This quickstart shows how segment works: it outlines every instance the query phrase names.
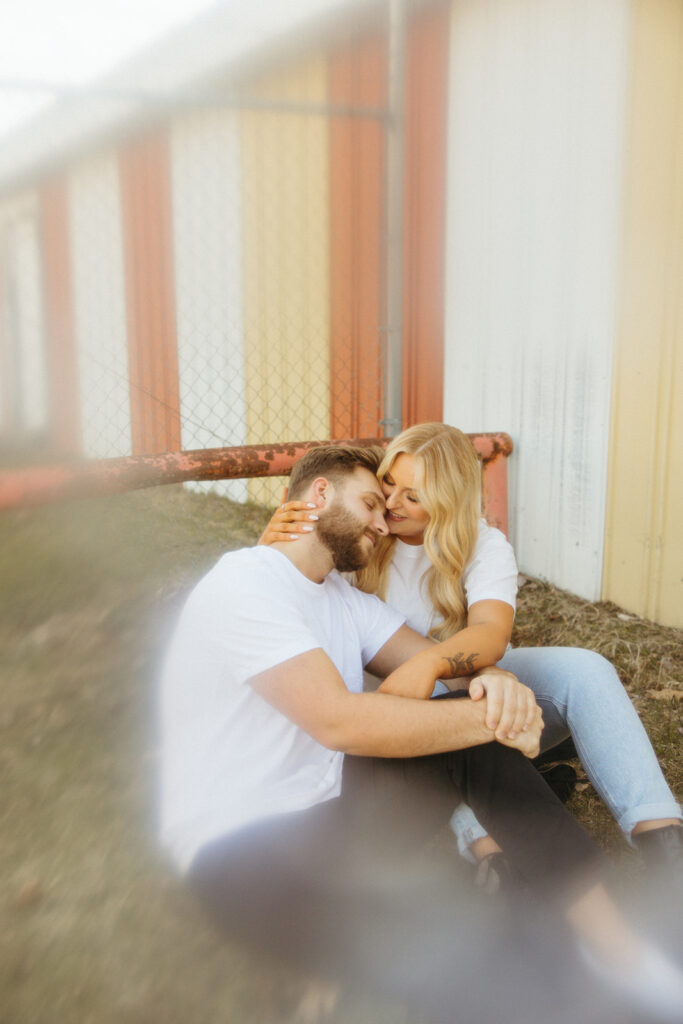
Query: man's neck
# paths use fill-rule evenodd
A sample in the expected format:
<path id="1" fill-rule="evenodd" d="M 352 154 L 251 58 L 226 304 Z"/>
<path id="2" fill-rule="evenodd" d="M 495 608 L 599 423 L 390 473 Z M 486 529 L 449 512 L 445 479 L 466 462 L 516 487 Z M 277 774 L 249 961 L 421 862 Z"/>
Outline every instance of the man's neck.
<path id="1" fill-rule="evenodd" d="M 308 535 L 299 535 L 298 541 L 275 542 L 271 546 L 285 555 L 300 572 L 314 583 L 322 583 L 334 566 L 331 553 L 312 533 Z"/>

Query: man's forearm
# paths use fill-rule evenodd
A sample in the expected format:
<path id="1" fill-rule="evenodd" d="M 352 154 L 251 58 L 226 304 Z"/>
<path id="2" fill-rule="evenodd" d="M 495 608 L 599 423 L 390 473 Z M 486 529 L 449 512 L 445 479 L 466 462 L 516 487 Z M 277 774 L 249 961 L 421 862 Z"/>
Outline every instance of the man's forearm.
<path id="1" fill-rule="evenodd" d="M 483 744 L 494 740 L 494 733 L 485 726 L 485 701 L 474 702 L 467 698 L 444 701 L 424 701 L 378 693 L 349 694 L 323 736 L 318 737 L 327 747 L 360 756 L 393 757 L 412 757 L 444 752 Z"/>
<path id="2" fill-rule="evenodd" d="M 486 726 L 487 698 L 433 701 L 382 693 L 354 693 L 349 691 L 335 666 L 322 649 L 316 648 L 285 661 L 250 679 L 250 684 L 261 697 L 324 746 L 351 754 L 382 757 L 407 757 L 433 754 L 487 743 L 494 739 L 494 731 Z M 519 748 L 527 756 L 536 756 L 542 721 L 539 709 L 536 728 L 526 730 L 513 742 L 500 736 L 497 741 Z"/>

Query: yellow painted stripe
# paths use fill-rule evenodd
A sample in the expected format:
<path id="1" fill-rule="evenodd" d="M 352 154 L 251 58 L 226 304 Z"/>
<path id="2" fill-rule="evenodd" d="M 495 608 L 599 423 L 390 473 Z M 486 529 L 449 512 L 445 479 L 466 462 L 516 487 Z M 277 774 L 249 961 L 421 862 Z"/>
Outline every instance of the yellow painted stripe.
<path id="1" fill-rule="evenodd" d="M 603 597 L 666 625 L 683 626 L 683 469 L 680 439 L 683 435 L 683 250 L 683 6 L 679 0 L 636 0 L 633 6 L 630 107 L 628 121 L 621 283 L 614 367 L 603 586 Z"/>
<path id="2" fill-rule="evenodd" d="M 247 443 L 319 439 L 329 437 L 328 125 L 322 116 L 260 111 L 242 114 L 244 310 L 247 429 Z M 300 66 L 259 82 L 253 90 L 273 100 L 326 102 L 326 64 L 321 55 Z M 281 482 L 256 479 L 249 484 L 251 499 L 273 505 L 280 500 Z"/>

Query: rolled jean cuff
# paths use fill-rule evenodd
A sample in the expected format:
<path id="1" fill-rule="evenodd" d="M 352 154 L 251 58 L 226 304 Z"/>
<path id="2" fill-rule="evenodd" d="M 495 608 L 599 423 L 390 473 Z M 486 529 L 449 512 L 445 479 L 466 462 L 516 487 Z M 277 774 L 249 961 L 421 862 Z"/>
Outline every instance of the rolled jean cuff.
<path id="1" fill-rule="evenodd" d="M 618 823 L 628 842 L 633 846 L 632 831 L 639 822 L 673 818 L 683 819 L 683 813 L 680 806 L 675 801 L 663 802 L 641 805 L 624 813 L 619 819 Z"/>
<path id="2" fill-rule="evenodd" d="M 469 806 L 461 803 L 456 809 L 450 820 L 450 827 L 456 838 L 460 855 L 467 861 L 473 864 L 477 863 L 476 859 L 469 849 L 470 845 L 476 840 L 488 836 L 487 831 L 480 825 Z"/>

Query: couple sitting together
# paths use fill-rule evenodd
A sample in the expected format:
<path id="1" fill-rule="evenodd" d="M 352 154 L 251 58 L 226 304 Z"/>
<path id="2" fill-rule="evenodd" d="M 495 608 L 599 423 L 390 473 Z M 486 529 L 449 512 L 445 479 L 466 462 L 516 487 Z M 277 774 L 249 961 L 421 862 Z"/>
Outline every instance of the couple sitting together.
<path id="1" fill-rule="evenodd" d="M 375 989 L 440 1021 L 573 1019 L 587 1000 L 593 1020 L 683 1020 L 683 974 L 664 928 L 636 926 L 612 898 L 601 853 L 529 761 L 571 735 L 585 770 L 627 837 L 666 886 L 670 901 L 680 900 L 683 883 L 683 832 L 680 809 L 664 779 L 649 741 L 612 665 L 594 652 L 565 648 L 509 649 L 518 578 L 514 555 L 503 535 L 480 519 L 480 468 L 473 446 L 462 432 L 441 423 L 405 429 L 385 451 L 325 445 L 309 451 L 292 469 L 288 503 L 278 510 L 257 547 L 228 552 L 192 590 L 175 628 L 162 679 L 161 841 L 221 929 L 316 976 Z M 464 857 L 491 866 L 505 883 L 505 910 L 475 887 L 440 834 L 449 821 Z M 373 692 L 364 688 L 364 667 L 383 680 Z"/>

